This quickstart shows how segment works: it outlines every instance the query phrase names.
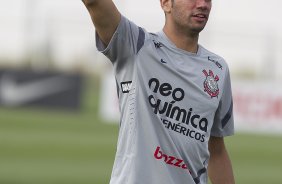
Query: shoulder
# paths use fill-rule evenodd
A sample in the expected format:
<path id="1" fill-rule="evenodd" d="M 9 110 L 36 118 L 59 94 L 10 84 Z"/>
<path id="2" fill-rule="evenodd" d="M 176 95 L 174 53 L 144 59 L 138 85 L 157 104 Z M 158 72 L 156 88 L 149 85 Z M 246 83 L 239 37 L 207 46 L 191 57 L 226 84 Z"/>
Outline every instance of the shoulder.
<path id="1" fill-rule="evenodd" d="M 219 55 L 213 52 L 212 52 L 209 50 L 200 45 L 199 47 L 201 48 L 201 53 L 202 57 L 203 57 L 207 58 L 210 62 L 215 64 L 216 66 L 222 70 L 227 71 L 229 71 L 229 68 L 227 63 L 225 59 Z"/>
<path id="2" fill-rule="evenodd" d="M 126 31 L 123 29 L 126 29 L 132 36 L 135 35 L 136 35 L 140 42 L 141 39 L 142 40 L 146 41 L 152 39 L 152 37 L 157 36 L 156 34 L 148 32 L 145 28 L 139 25 L 138 25 L 133 21 L 129 19 L 123 15 L 122 16 L 120 24 L 121 25 L 119 26 L 123 28 L 119 30 L 122 32 Z"/>

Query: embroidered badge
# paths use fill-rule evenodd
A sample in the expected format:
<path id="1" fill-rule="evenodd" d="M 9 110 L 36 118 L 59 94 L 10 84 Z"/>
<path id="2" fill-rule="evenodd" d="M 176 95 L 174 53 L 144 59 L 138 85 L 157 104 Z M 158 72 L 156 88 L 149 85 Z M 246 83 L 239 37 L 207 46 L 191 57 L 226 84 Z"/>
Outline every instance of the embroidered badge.
<path id="1" fill-rule="evenodd" d="M 211 97 L 211 98 L 216 97 L 218 97 L 219 94 L 219 90 L 217 82 L 219 79 L 220 78 L 216 75 L 215 77 L 213 71 L 209 70 L 209 74 L 206 70 L 203 70 L 204 75 L 205 73 L 206 78 L 203 84 L 204 86 L 204 91 L 208 93 Z"/>

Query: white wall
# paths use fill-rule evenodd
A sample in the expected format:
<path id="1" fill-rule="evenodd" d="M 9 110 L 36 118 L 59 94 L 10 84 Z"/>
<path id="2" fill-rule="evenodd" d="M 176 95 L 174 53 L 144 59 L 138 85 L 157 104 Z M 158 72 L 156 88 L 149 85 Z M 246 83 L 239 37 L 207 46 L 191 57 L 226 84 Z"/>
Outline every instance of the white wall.
<path id="1" fill-rule="evenodd" d="M 98 60 L 103 60 L 101 56 L 95 51 L 94 38 L 94 30 L 87 12 L 80 0 L 9 0 L 11 1 L 0 0 L 0 59 L 7 59 L 11 62 L 20 62 L 27 53 L 41 53 L 44 57 L 44 53 L 48 48 L 59 67 L 68 67 L 72 65 L 78 65 L 77 61 L 83 60 L 87 65 Z M 237 71 L 242 69 L 246 69 L 266 76 L 271 75 L 277 78 L 282 78 L 282 41 L 282 25 L 279 19 L 282 15 L 280 9 L 282 1 L 278 0 L 270 0 L 266 2 L 262 0 L 230 0 L 226 1 L 213 1 L 213 8 L 210 20 L 206 28 L 201 35 L 200 42 L 202 45 L 224 57 L 230 65 L 231 71 Z M 164 16 L 157 0 L 115 0 L 118 7 L 127 17 L 148 30 L 154 32 L 161 29 L 164 21 Z"/>

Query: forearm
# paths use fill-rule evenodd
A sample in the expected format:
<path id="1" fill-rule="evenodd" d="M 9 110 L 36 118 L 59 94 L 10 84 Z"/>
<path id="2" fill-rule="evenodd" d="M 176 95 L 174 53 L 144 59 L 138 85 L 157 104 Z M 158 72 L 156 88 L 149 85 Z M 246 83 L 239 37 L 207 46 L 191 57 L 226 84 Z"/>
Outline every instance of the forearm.
<path id="1" fill-rule="evenodd" d="M 233 174 L 232 165 L 230 159 L 226 150 L 222 153 L 222 154 L 214 156 L 210 159 L 209 164 L 208 171 L 210 179 L 212 183 L 213 184 L 235 184 L 234 176 Z"/>
<path id="2" fill-rule="evenodd" d="M 90 6 L 96 4 L 94 3 L 98 3 L 96 2 L 100 0 L 82 0 L 82 1 L 85 5 L 86 6 Z"/>
<path id="3" fill-rule="evenodd" d="M 121 16 L 118 10 L 112 0 L 82 0 L 89 12 L 94 25 L 99 36 L 105 45 L 108 45 L 116 29 L 117 28 L 121 18 Z"/>
<path id="4" fill-rule="evenodd" d="M 226 150 L 223 138 L 221 138 L 211 137 L 209 144 L 210 156 L 209 164 L 208 169 L 208 173 L 212 184 L 235 184 L 235 182 L 231 161 L 228 154 L 227 150 Z"/>

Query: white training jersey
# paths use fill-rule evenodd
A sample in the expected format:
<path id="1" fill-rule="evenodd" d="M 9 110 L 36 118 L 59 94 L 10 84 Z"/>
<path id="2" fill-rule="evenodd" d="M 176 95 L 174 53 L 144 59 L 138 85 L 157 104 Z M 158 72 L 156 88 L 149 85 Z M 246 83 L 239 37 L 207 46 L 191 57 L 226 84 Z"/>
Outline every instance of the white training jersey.
<path id="1" fill-rule="evenodd" d="M 97 35 L 96 42 L 97 48 L 110 59 L 113 64 L 116 77 L 121 115 L 118 145 L 113 169 L 110 184 L 207 184 L 207 169 L 209 157 L 208 144 L 210 136 L 224 137 L 234 133 L 234 128 L 232 108 L 232 98 L 229 71 L 224 59 L 199 46 L 197 53 L 191 53 L 177 48 L 166 36 L 163 32 L 152 34 L 147 32 L 122 16 L 121 22 L 106 49 Z"/>

